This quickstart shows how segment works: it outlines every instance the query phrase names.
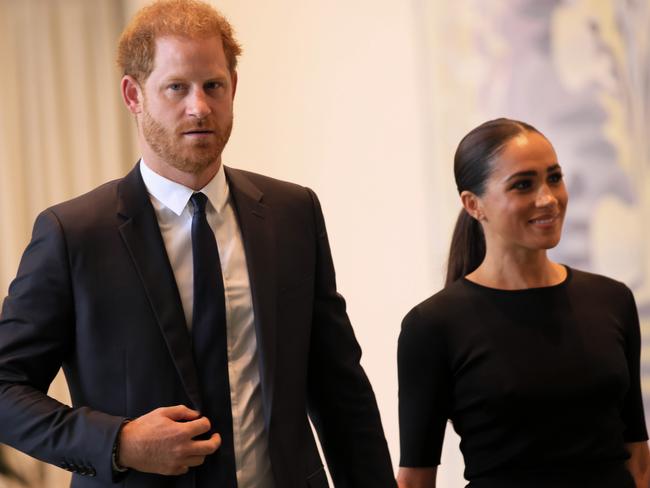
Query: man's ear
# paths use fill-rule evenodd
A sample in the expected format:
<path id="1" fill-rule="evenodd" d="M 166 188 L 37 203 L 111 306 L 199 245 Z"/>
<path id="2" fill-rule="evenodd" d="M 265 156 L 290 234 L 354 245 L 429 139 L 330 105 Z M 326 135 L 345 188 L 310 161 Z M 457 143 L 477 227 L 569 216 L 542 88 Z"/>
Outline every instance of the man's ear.
<path id="1" fill-rule="evenodd" d="M 475 194 L 469 191 L 463 191 L 460 195 L 461 201 L 463 206 L 469 215 L 478 221 L 486 220 L 483 211 L 481 199 Z"/>
<path id="2" fill-rule="evenodd" d="M 238 78 L 238 74 L 236 70 L 231 70 L 231 74 L 232 92 L 233 101 L 236 93 Z"/>
<path id="3" fill-rule="evenodd" d="M 130 112 L 135 115 L 141 113 L 142 111 L 143 94 L 140 85 L 135 78 L 129 75 L 125 75 L 121 81 L 121 93 L 124 102 Z"/>

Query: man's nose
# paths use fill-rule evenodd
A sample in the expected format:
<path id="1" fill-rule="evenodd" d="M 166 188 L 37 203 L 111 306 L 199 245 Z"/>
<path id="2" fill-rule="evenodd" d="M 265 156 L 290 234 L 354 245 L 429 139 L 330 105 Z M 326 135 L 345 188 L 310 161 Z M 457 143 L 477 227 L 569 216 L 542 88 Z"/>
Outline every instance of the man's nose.
<path id="1" fill-rule="evenodd" d="M 210 114 L 211 110 L 210 106 L 208 102 L 206 93 L 201 89 L 196 89 L 189 95 L 188 100 L 187 111 L 188 115 L 201 119 L 205 117 Z"/>

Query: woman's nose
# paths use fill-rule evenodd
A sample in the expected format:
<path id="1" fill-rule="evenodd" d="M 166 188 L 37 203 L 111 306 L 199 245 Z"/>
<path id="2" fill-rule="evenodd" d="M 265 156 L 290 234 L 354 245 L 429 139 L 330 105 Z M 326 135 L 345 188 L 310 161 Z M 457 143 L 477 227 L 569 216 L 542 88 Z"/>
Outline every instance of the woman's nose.
<path id="1" fill-rule="evenodd" d="M 542 185 L 542 186 L 537 194 L 536 201 L 536 206 L 541 207 L 547 207 L 557 205 L 558 201 L 555 195 L 550 188 L 546 185 Z"/>

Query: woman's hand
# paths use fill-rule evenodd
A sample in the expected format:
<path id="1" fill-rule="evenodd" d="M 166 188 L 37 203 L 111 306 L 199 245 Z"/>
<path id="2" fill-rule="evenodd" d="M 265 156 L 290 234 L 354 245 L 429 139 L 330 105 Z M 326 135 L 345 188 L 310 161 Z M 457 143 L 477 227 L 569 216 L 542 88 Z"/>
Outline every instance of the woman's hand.
<path id="1" fill-rule="evenodd" d="M 636 442 L 632 443 L 626 443 L 625 446 L 631 457 L 626 462 L 626 466 L 634 479 L 637 488 L 646 488 L 650 487 L 650 453 L 647 442 Z"/>
<path id="2" fill-rule="evenodd" d="M 418 468 L 404 467 L 400 467 L 398 471 L 397 480 L 398 488 L 435 488 L 436 482 L 437 467 Z"/>

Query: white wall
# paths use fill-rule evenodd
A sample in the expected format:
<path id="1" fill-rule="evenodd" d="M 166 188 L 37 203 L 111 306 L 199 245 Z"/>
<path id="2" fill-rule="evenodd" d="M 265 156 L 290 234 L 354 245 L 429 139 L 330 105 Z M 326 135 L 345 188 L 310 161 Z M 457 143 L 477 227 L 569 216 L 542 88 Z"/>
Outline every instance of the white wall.
<path id="1" fill-rule="evenodd" d="M 426 93 L 418 12 L 411 2 L 400 0 L 261 1 L 221 0 L 212 2 L 232 21 L 245 50 L 240 65 L 234 132 L 225 157 L 226 164 L 257 171 L 312 187 L 318 193 L 323 207 L 337 271 L 339 289 L 347 299 L 349 314 L 364 352 L 363 363 L 376 392 L 395 467 L 399 459 L 397 408 L 396 348 L 401 319 L 411 307 L 437 290 L 442 282 L 443 257 L 449 243 L 449 209 L 441 227 L 436 186 L 454 187 L 452 181 L 433 181 L 434 165 L 451 166 L 451 161 L 433 161 L 429 158 L 432 134 L 428 134 Z M 458 457 L 453 436 L 446 451 L 440 487 L 460 487 Z"/>
<path id="2" fill-rule="evenodd" d="M 441 287 L 443 259 L 449 239 L 449 223 L 454 215 L 448 189 L 454 187 L 446 177 L 452 160 L 433 160 L 430 98 L 422 30 L 416 1 L 396 0 L 273 0 L 211 0 L 231 20 L 245 49 L 240 66 L 234 132 L 224 158 L 227 164 L 307 185 L 320 195 L 337 271 L 339 289 L 348 301 L 348 310 L 364 353 L 363 364 L 374 386 L 395 467 L 399 457 L 397 406 L 396 347 L 401 319 L 411 307 Z M 35 212 L 63 197 L 47 196 L 48 200 L 31 206 L 20 230 L 14 225 L 16 240 L 1 268 L 4 286 L 13 274 Z M 66 20 L 75 18 L 55 9 L 53 14 L 41 1 L 28 3 L 44 23 L 55 25 L 57 34 L 78 31 L 65 25 Z M 439 487 L 458 487 L 459 459 L 452 444 Z M 113 70 L 113 48 L 89 56 L 93 66 Z M 68 197 L 98 185 L 96 175 L 83 186 L 52 185 Z M 67 474 L 53 467 L 46 486 L 67 487 Z M 106 157 L 119 163 L 110 169 L 112 178 L 130 166 L 132 157 Z M 22 158 L 47 174 L 51 164 L 39 158 Z M 129 15 L 145 4 L 145 0 L 122 0 Z M 103 88 L 101 100 L 118 96 L 119 77 L 114 76 L 114 90 Z M 76 108 L 95 120 L 98 112 L 85 103 Z M 8 172 L 17 158 L 2 157 L 0 168 Z M 84 20 L 76 20 L 74 26 L 93 31 L 87 13 Z M 55 3 L 56 8 L 79 8 L 83 1 Z M 98 83 L 84 82 L 91 100 L 100 100 L 92 94 Z M 61 178 L 79 173 L 74 170 L 55 172 Z M 97 79 L 110 85 L 112 76 L 103 74 Z M 70 111 L 76 106 L 56 97 Z M 59 390 L 58 397 L 65 397 L 61 380 Z M 63 140 L 52 132 L 54 141 Z"/>

